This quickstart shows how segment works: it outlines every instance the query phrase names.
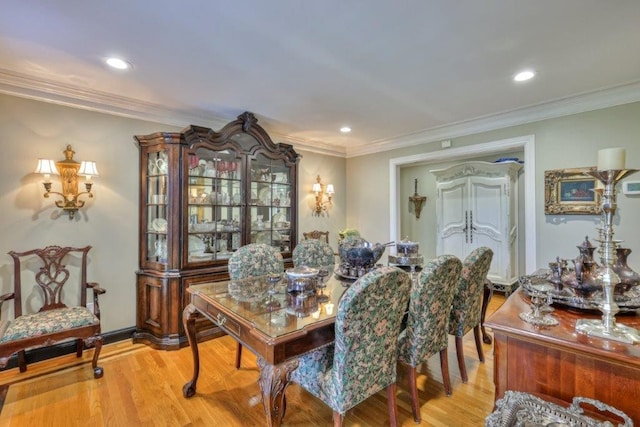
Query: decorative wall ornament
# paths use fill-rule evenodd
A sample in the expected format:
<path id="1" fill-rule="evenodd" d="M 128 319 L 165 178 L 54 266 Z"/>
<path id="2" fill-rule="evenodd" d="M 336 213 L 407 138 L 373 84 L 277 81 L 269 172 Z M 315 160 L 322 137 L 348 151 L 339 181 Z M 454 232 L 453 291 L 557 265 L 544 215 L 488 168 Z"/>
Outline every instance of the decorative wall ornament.
<path id="1" fill-rule="evenodd" d="M 414 195 L 409 197 L 410 202 L 414 204 L 414 211 L 417 219 L 419 219 L 423 205 L 427 198 L 426 196 L 420 196 L 417 191 L 418 187 L 418 179 L 416 178 L 414 182 Z"/>

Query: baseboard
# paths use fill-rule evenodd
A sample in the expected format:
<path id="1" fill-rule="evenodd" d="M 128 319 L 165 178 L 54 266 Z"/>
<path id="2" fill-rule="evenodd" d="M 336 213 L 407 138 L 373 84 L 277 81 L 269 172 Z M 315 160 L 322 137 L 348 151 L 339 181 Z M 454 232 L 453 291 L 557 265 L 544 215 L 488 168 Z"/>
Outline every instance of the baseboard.
<path id="1" fill-rule="evenodd" d="M 65 355 L 76 353 L 76 345 L 74 340 L 50 346 L 31 349 L 26 351 L 26 358 L 27 364 L 38 362 Z M 109 344 L 127 339 L 131 339 L 135 331 L 135 327 L 130 327 L 101 334 L 103 337 L 103 344 Z M 15 355 L 10 358 L 6 367 L 0 370 L 1 371 L 12 369 L 17 367 L 17 355 Z"/>

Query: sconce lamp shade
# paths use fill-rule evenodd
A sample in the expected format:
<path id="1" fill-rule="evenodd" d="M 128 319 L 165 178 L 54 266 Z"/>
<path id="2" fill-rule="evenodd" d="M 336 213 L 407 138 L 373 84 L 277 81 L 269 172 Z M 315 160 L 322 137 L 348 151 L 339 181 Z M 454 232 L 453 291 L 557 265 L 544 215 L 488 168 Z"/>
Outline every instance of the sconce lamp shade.
<path id="1" fill-rule="evenodd" d="M 95 161 L 82 161 L 81 164 L 78 174 L 79 175 L 87 177 L 89 179 L 95 176 L 99 176 L 96 163 Z"/>
<path id="2" fill-rule="evenodd" d="M 333 184 L 328 184 L 326 188 L 326 193 L 329 194 L 334 194 L 334 188 Z"/>
<path id="3" fill-rule="evenodd" d="M 52 175 L 60 175 L 56 167 L 54 160 L 49 159 L 45 159 L 39 158 L 36 169 L 34 173 L 44 174 L 45 176 Z"/>
<path id="4" fill-rule="evenodd" d="M 316 193 L 320 193 L 322 191 L 321 184 L 318 182 L 317 182 L 313 184 L 312 191 Z"/>

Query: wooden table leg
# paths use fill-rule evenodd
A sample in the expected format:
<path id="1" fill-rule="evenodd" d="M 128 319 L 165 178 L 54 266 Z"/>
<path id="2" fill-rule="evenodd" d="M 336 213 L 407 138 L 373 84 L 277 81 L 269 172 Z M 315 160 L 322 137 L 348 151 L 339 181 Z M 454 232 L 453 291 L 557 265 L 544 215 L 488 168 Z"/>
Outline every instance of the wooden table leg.
<path id="1" fill-rule="evenodd" d="M 481 312 L 481 325 L 482 339 L 485 344 L 491 344 L 492 340 L 491 336 L 486 332 L 484 325 L 487 308 L 492 296 L 493 292 L 492 286 L 491 282 L 487 280 L 484 284 L 484 289 L 482 305 Z"/>
<path id="2" fill-rule="evenodd" d="M 183 310 L 183 324 L 193 356 L 194 367 L 192 379 L 183 386 L 183 395 L 185 398 L 189 398 L 196 394 L 196 384 L 199 374 L 199 356 L 198 345 L 196 337 L 196 331 L 195 322 L 198 315 L 197 309 L 194 305 L 190 304 Z"/>
<path id="3" fill-rule="evenodd" d="M 290 373 L 298 367 L 298 359 L 293 359 L 274 366 L 261 357 L 258 357 L 258 364 L 260 368 L 260 373 L 258 382 L 262 393 L 263 401 L 268 427 L 276 427 L 281 425 L 282 419 L 284 414 L 285 396 L 285 390 L 289 383 Z"/>

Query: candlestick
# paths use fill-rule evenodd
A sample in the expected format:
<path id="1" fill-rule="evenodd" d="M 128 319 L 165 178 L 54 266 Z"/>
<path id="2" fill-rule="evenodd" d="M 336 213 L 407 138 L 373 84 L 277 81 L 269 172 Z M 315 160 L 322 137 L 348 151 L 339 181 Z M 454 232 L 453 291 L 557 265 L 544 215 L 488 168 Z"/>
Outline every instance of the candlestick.
<path id="1" fill-rule="evenodd" d="M 418 180 L 417 177 L 414 181 L 414 194 L 416 195 L 418 194 L 417 189 L 418 184 Z"/>
<path id="2" fill-rule="evenodd" d="M 609 170 L 624 170 L 625 168 L 626 151 L 622 148 L 610 148 L 608 149 L 603 149 L 598 151 L 598 158 L 597 169 L 598 171 Z"/>

